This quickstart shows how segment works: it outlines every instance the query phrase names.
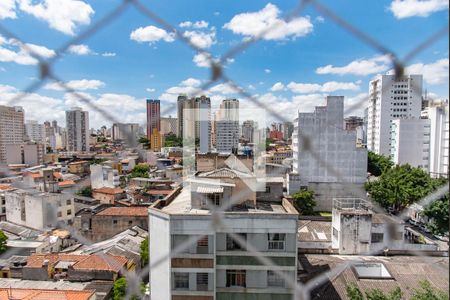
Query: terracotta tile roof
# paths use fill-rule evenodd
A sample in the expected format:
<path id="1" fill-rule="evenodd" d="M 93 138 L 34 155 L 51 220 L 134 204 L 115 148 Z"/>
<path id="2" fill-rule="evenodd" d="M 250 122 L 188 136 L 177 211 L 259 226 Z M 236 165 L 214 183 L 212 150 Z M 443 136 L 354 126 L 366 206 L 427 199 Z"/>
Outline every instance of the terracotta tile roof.
<path id="1" fill-rule="evenodd" d="M 84 164 L 88 163 L 88 161 L 76 161 L 78 162 L 73 162 L 69 163 L 69 165 L 73 165 Z"/>
<path id="2" fill-rule="evenodd" d="M 173 190 L 147 190 L 146 193 L 150 195 L 167 195 L 173 192 Z"/>
<path id="3" fill-rule="evenodd" d="M 57 179 L 62 179 L 63 177 L 61 173 L 59 172 L 53 172 L 53 176 Z"/>
<path id="4" fill-rule="evenodd" d="M 26 267 L 33 268 L 42 268 L 44 261 L 48 260 L 48 266 L 53 266 L 62 261 L 68 261 L 75 262 L 72 267 L 77 270 L 104 270 L 116 272 L 119 272 L 123 266 L 125 266 L 128 260 L 126 257 L 120 256 L 114 256 L 106 254 L 77 255 L 66 254 L 34 254 L 28 257 Z"/>
<path id="5" fill-rule="evenodd" d="M 13 190 L 15 189 L 12 185 L 8 184 L 0 184 L 0 190 L 6 191 Z"/>
<path id="6" fill-rule="evenodd" d="M 148 207 L 144 206 L 133 206 L 129 207 L 110 207 L 103 210 L 96 215 L 109 216 L 138 216 L 142 217 L 144 216 L 148 216 Z"/>
<path id="7" fill-rule="evenodd" d="M 63 187 L 61 186 L 66 186 L 75 185 L 76 183 L 72 180 L 63 180 L 65 181 L 58 182 L 58 186 Z"/>
<path id="8" fill-rule="evenodd" d="M 70 290 L 58 290 L 40 289 L 4 288 L 0 288 L 0 300 L 7 300 L 11 299 L 20 300 L 50 300 L 48 299 L 57 300 L 85 300 L 94 299 L 94 291 L 90 291 L 82 290 L 84 291 Z"/>
<path id="9" fill-rule="evenodd" d="M 115 188 L 105 187 L 101 187 L 103 188 L 94 189 L 93 192 L 96 192 L 106 194 L 120 194 L 124 193 L 124 190 L 120 188 Z"/>
<path id="10" fill-rule="evenodd" d="M 44 176 L 42 175 L 38 172 L 32 173 L 33 172 L 29 172 L 24 174 L 25 176 L 29 176 L 33 178 L 41 178 Z"/>

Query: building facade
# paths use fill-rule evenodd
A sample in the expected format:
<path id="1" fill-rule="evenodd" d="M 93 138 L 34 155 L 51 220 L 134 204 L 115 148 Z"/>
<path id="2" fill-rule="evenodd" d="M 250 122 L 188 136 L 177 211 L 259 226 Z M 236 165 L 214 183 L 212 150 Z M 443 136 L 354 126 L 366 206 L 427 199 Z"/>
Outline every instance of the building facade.
<path id="1" fill-rule="evenodd" d="M 230 153 L 237 153 L 237 151 L 239 140 L 239 101 L 236 99 L 224 99 L 221 104 L 219 111 L 218 118 L 215 123 L 216 139 L 216 151 L 219 153 L 229 154 Z"/>
<path id="2" fill-rule="evenodd" d="M 17 144 L 23 144 L 24 140 L 25 127 L 24 126 L 24 112 L 23 108 L 18 106 L 12 107 L 4 106 L 0 106 L 0 164 L 6 164 L 7 154 L 6 149 L 6 145 Z"/>
<path id="3" fill-rule="evenodd" d="M 132 147 L 136 147 L 138 140 L 137 142 L 138 137 L 139 125 L 138 123 L 114 123 L 112 127 L 112 137 L 113 141 L 121 141 L 125 142 L 128 146 Z"/>
<path id="4" fill-rule="evenodd" d="M 88 152 L 90 149 L 90 144 L 89 121 L 89 113 L 77 107 L 75 107 L 70 110 L 66 112 L 66 119 L 67 141 L 67 150 L 69 151 Z"/>
<path id="5" fill-rule="evenodd" d="M 238 175 L 243 175 L 228 169 L 219 169 L 200 175 L 199 181 L 192 180 L 173 201 L 162 207 L 160 202 L 149 208 L 150 228 L 149 236 L 150 244 L 150 264 L 162 260 L 150 271 L 151 299 L 263 299 L 292 299 L 293 295 L 292 283 L 285 279 L 289 278 L 293 282 L 297 282 L 297 252 L 296 241 L 298 212 L 286 199 L 282 199 L 282 186 L 266 198 L 270 201 L 261 201 L 256 193 L 249 197 L 254 200 L 248 200 L 244 197 L 238 199 L 237 204 L 222 214 L 220 227 L 211 226 L 212 213 L 208 205 L 221 205 L 227 203 L 232 195 L 237 196 L 247 188 Z M 195 243 L 166 259 L 163 257 L 177 249 L 191 239 L 198 239 Z M 267 266 L 255 257 L 252 251 L 259 251 L 260 255 L 273 262 L 276 266 Z"/>
<path id="6" fill-rule="evenodd" d="M 44 144 L 38 143 L 28 143 L 24 144 L 10 144 L 6 145 L 6 164 L 25 164 L 31 166 L 35 166 L 43 164 L 44 162 L 45 149 Z"/>
<path id="7" fill-rule="evenodd" d="M 381 155 L 389 156 L 391 144 L 390 141 L 391 136 L 390 131 L 391 121 L 395 119 L 403 119 L 420 118 L 422 102 L 422 75 L 406 75 L 397 79 L 395 75 L 380 75 L 369 82 L 369 92 L 367 136 L 367 149 Z"/>
<path id="8" fill-rule="evenodd" d="M 150 139 L 154 129 L 158 129 L 157 130 L 159 133 L 161 129 L 160 124 L 160 100 L 157 100 L 147 99 L 146 103 L 147 105 L 147 138 Z"/>
<path id="9" fill-rule="evenodd" d="M 177 136 L 178 136 L 178 119 L 170 116 L 168 117 L 162 117 L 161 120 L 161 134 L 165 135 L 169 134 L 173 134 Z"/>
<path id="10" fill-rule="evenodd" d="M 46 140 L 45 129 L 44 124 L 39 124 L 37 121 L 33 120 L 27 120 L 25 124 L 25 129 L 28 140 L 32 142 L 44 144 Z"/>
<path id="11" fill-rule="evenodd" d="M 449 172 L 449 103 L 447 99 L 438 103 L 432 105 L 426 109 L 427 116 L 430 122 L 430 141 L 429 164 L 429 171 L 431 175 L 436 177 L 441 176 L 448 176 Z"/>

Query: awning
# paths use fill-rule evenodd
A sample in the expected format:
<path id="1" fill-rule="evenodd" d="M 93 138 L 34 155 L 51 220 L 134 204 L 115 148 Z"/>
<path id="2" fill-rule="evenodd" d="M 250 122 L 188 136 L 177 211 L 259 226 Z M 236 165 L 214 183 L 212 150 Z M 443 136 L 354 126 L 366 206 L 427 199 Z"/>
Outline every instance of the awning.
<path id="1" fill-rule="evenodd" d="M 219 186 L 198 186 L 196 192 L 199 193 L 207 194 L 218 193 L 223 193 L 223 187 Z"/>

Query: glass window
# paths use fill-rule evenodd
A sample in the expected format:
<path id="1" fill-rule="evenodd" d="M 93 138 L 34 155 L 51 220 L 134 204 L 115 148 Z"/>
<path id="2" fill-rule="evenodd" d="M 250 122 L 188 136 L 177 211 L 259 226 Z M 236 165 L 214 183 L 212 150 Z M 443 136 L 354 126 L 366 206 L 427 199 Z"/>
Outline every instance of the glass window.
<path id="1" fill-rule="evenodd" d="M 268 272 L 267 270 L 267 285 L 270 287 L 284 287 L 284 280 L 282 276 L 280 276 L 279 272 L 277 272 L 269 270 Z"/>
<path id="2" fill-rule="evenodd" d="M 227 250 L 246 250 L 244 246 L 243 248 L 232 236 L 227 234 L 226 237 Z M 238 235 L 243 239 L 246 241 L 246 234 L 244 233 L 239 233 L 235 235 Z"/>
<path id="3" fill-rule="evenodd" d="M 227 270 L 226 273 L 226 286 L 229 287 L 246 287 L 246 271 L 244 270 Z"/>
<path id="4" fill-rule="evenodd" d="M 207 291 L 208 289 L 208 273 L 197 273 L 196 280 L 197 278 L 197 290 L 200 291 Z"/>
<path id="5" fill-rule="evenodd" d="M 269 232 L 268 237 L 268 249 L 271 250 L 284 250 L 285 248 L 285 244 L 286 234 L 282 233 L 274 233 L 270 234 Z"/>
<path id="6" fill-rule="evenodd" d="M 383 242 L 384 234 L 382 233 L 372 233 L 371 236 L 371 242 L 374 243 L 378 243 Z"/>
<path id="7" fill-rule="evenodd" d="M 174 273 L 174 289 L 189 289 L 189 273 L 183 273 L 178 272 Z"/>

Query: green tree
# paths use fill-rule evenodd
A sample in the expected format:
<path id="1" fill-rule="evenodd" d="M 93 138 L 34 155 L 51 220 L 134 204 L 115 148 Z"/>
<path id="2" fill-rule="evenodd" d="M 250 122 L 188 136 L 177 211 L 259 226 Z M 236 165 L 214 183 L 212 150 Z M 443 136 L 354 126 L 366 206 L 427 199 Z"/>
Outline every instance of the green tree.
<path id="1" fill-rule="evenodd" d="M 149 260 L 149 241 L 148 236 L 146 239 L 141 242 L 140 247 L 140 255 L 142 264 L 144 265 L 148 264 Z"/>
<path id="2" fill-rule="evenodd" d="M 305 189 L 301 189 L 301 190 L 293 194 L 292 196 L 295 205 L 301 215 L 313 215 L 314 213 L 314 207 L 315 207 L 317 203 L 314 199 L 314 193 Z"/>
<path id="3" fill-rule="evenodd" d="M 367 168 L 368 172 L 372 174 L 374 176 L 379 176 L 387 170 L 391 168 L 394 164 L 388 157 L 381 155 L 375 153 L 369 150 L 368 155 L 368 164 Z"/>
<path id="4" fill-rule="evenodd" d="M 7 239 L 8 239 L 4 232 L 0 230 L 0 253 L 2 253 L 6 251 L 7 247 Z"/>
<path id="5" fill-rule="evenodd" d="M 365 293 L 365 297 L 359 288 L 356 284 L 352 283 L 346 287 L 347 297 L 352 300 L 401 300 L 403 295 L 401 288 L 397 287 L 386 294 L 380 289 L 368 289 Z"/>
<path id="6" fill-rule="evenodd" d="M 270 144 L 272 144 L 276 141 L 275 140 L 270 138 L 266 138 L 265 143 L 265 147 L 267 152 L 270 148 Z"/>
<path id="7" fill-rule="evenodd" d="M 82 187 L 77 193 L 79 195 L 87 197 L 92 197 L 92 187 L 90 186 L 84 186 L 86 187 Z"/>
<path id="8" fill-rule="evenodd" d="M 114 282 L 113 291 L 113 299 L 116 300 L 121 300 L 125 299 L 125 295 L 127 294 L 128 290 L 128 283 L 126 278 L 125 277 L 121 277 Z M 134 300 L 138 300 L 142 298 L 142 294 L 144 294 L 145 290 L 145 286 L 143 282 L 141 282 L 141 286 L 140 287 L 141 291 L 141 295 L 133 295 L 128 299 Z"/>
<path id="9" fill-rule="evenodd" d="M 183 141 L 181 137 L 177 137 L 175 134 L 171 133 L 170 133 L 166 135 L 164 139 L 164 146 L 167 147 L 182 147 L 183 145 Z"/>
<path id="10" fill-rule="evenodd" d="M 149 165 L 144 163 L 138 163 L 133 169 L 131 173 L 131 174 L 127 177 L 131 179 L 132 178 L 139 177 L 148 178 L 150 169 Z"/>
<path id="11" fill-rule="evenodd" d="M 431 219 L 427 226 L 433 234 L 439 234 L 441 235 L 449 231 L 449 196 L 447 193 L 445 196 L 431 203 L 423 212 L 424 215 Z"/>
<path id="12" fill-rule="evenodd" d="M 356 284 L 352 283 L 346 287 L 347 297 L 351 300 L 364 300 L 364 297 L 361 291 Z"/>
<path id="13" fill-rule="evenodd" d="M 412 167 L 407 164 L 406 165 L 396 166 L 385 170 L 378 179 L 375 181 L 366 182 L 365 186 L 367 191 L 369 192 L 373 200 L 377 202 L 382 206 L 386 208 L 391 207 L 396 210 L 400 210 L 405 207 L 421 199 L 437 188 L 443 181 L 439 179 L 437 180 L 430 177 L 428 173 L 419 168 Z"/>
<path id="14" fill-rule="evenodd" d="M 414 289 L 413 295 L 410 300 L 445 300 L 449 299 L 448 293 L 431 286 L 430 282 L 426 280 L 419 282 L 420 288 L 416 289 Z"/>

